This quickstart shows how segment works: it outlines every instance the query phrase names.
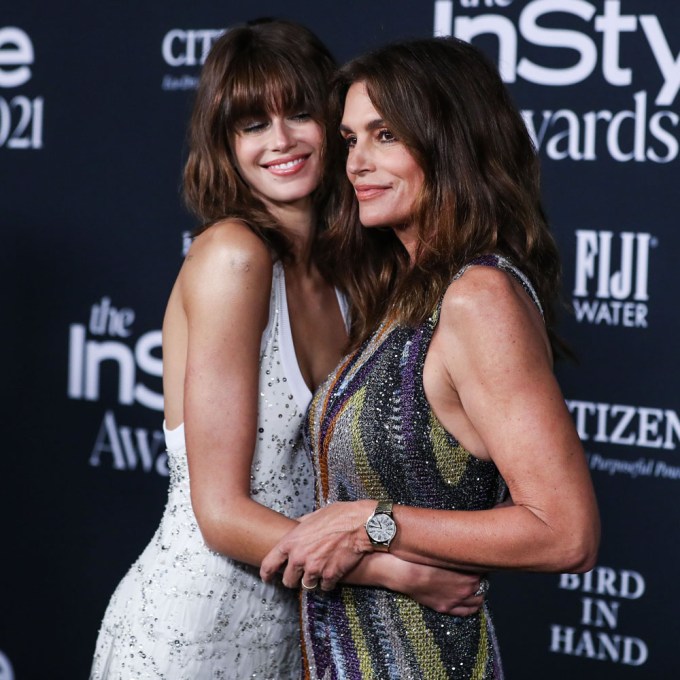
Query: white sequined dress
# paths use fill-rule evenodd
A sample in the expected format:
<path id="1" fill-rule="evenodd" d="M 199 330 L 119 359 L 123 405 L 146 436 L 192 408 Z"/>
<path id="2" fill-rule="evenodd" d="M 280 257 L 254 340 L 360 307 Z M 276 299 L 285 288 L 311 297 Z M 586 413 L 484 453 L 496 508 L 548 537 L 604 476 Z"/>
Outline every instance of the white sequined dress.
<path id="1" fill-rule="evenodd" d="M 174 430 L 165 432 L 169 461 L 170 477 L 168 501 L 159 527 L 150 543 L 123 579 L 111 598 L 100 628 L 90 678 L 94 680 L 188 680 L 239 679 L 287 680 L 300 677 L 299 619 L 297 593 L 282 586 L 262 583 L 256 570 L 210 550 L 203 541 L 190 503 L 188 470 L 183 425 Z M 314 501 L 311 465 L 302 445 L 301 428 L 311 394 L 303 379 L 296 360 L 288 314 L 283 267 L 277 262 L 274 266 L 268 326 L 262 338 L 260 368 L 258 434 L 251 475 L 251 496 L 262 504 L 293 518 L 312 510 Z M 339 298 L 341 307 L 345 315 L 344 301 Z"/>

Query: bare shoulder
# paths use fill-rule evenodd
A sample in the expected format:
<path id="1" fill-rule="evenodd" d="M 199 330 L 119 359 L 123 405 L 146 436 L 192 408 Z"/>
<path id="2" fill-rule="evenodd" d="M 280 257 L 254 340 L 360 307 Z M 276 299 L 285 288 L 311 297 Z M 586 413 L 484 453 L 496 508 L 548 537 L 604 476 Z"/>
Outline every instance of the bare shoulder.
<path id="1" fill-rule="evenodd" d="M 209 314 L 217 314 L 225 310 L 225 305 L 234 310 L 243 304 L 253 309 L 263 310 L 267 305 L 271 289 L 273 258 L 267 245 L 244 224 L 235 220 L 225 220 L 210 227 L 195 238 L 187 254 L 178 278 L 178 289 L 186 314 L 202 310 Z"/>
<path id="2" fill-rule="evenodd" d="M 186 257 L 186 263 L 190 265 L 210 263 L 210 265 L 235 271 L 262 273 L 266 270 L 270 270 L 272 263 L 272 255 L 266 244 L 242 222 L 238 220 L 228 219 L 217 223 L 211 226 L 194 239 Z"/>
<path id="3" fill-rule="evenodd" d="M 440 320 L 441 332 L 446 335 L 454 335 L 458 340 L 501 349 L 503 345 L 512 344 L 520 341 L 525 346 L 542 349 L 549 353 L 549 343 L 541 314 L 531 298 L 518 282 L 509 274 L 495 267 L 483 266 L 469 267 L 462 276 L 451 284 L 444 295 Z"/>
<path id="4" fill-rule="evenodd" d="M 270 289 L 273 263 L 271 252 L 265 243 L 244 224 L 236 220 L 225 220 L 211 226 L 194 239 L 187 254 L 180 273 L 179 282 L 185 301 L 187 295 L 198 294 L 204 299 L 212 293 L 217 296 L 222 292 L 239 288 L 243 290 L 257 289 L 264 291 Z"/>
<path id="5" fill-rule="evenodd" d="M 473 266 L 466 270 L 462 276 L 450 284 L 444 296 L 442 307 L 442 321 L 446 320 L 452 316 L 458 317 L 462 314 L 466 317 L 488 316 L 508 309 L 508 304 L 512 308 L 517 306 L 524 307 L 521 296 L 527 297 L 526 293 L 513 280 L 510 275 L 494 267 L 484 266 Z"/>

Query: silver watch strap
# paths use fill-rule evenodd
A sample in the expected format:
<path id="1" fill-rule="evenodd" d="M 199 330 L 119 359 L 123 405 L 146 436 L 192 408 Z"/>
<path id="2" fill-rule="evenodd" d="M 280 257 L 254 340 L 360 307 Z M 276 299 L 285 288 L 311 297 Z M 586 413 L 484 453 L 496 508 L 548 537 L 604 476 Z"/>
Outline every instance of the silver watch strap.
<path id="1" fill-rule="evenodd" d="M 378 501 L 374 514 L 386 514 L 392 517 L 392 512 L 394 503 L 391 499 L 382 499 Z"/>

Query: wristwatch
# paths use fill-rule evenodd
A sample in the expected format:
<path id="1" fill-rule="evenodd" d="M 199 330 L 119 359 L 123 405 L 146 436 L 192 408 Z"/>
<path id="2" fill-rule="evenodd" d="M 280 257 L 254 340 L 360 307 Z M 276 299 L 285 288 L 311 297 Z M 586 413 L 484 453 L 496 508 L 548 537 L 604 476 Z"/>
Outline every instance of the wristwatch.
<path id="1" fill-rule="evenodd" d="M 390 543 L 396 535 L 397 527 L 392 515 L 393 501 L 388 499 L 383 499 L 378 502 L 375 510 L 365 523 L 365 528 L 372 545 L 376 551 L 388 552 Z"/>

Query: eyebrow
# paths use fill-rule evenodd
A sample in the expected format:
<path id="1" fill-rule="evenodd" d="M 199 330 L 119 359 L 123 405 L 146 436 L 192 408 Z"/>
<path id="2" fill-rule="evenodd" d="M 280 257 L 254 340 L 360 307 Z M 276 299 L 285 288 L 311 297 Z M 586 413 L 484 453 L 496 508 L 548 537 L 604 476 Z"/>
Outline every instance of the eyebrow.
<path id="1" fill-rule="evenodd" d="M 385 126 L 385 122 L 384 119 L 375 119 L 367 124 L 366 128 L 369 132 Z M 346 125 L 341 123 L 339 127 L 339 132 L 352 132 L 352 129 Z"/>

